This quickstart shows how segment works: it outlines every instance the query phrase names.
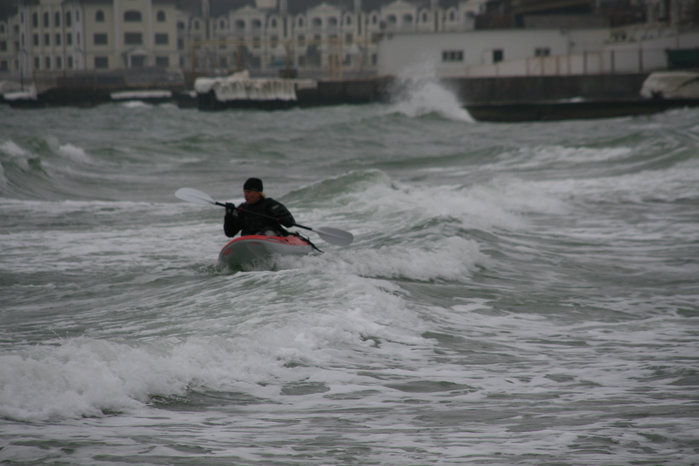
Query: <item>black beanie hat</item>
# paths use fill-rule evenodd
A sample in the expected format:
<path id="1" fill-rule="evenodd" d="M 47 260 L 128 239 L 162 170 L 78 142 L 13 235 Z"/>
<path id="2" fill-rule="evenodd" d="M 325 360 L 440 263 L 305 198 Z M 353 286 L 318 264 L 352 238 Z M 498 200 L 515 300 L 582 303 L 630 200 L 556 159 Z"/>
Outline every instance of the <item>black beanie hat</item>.
<path id="1" fill-rule="evenodd" d="M 263 192 L 263 185 L 262 181 L 258 178 L 248 178 L 244 184 L 244 190 L 255 191 Z"/>

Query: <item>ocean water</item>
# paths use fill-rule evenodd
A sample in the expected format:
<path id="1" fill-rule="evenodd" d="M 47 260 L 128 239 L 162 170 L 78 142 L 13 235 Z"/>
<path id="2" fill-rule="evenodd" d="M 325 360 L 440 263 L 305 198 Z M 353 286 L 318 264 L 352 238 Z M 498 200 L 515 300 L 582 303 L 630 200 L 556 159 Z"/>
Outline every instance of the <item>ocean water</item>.
<path id="1" fill-rule="evenodd" d="M 537 123 L 491 124 L 474 122 L 447 90 L 432 82 L 422 82 L 393 104 L 297 109 L 277 112 L 229 111 L 210 113 L 130 102 L 87 109 L 0 110 L 0 463 L 15 465 L 501 465 L 699 465 L 699 110 L 682 109 L 647 117 Z M 242 182 L 251 175 L 264 179 L 266 194 L 286 204 L 301 225 L 342 228 L 356 235 L 351 247 L 338 247 L 311 236 L 324 253 L 301 257 L 277 257 L 244 270 L 229 270 L 216 264 L 224 243 L 221 208 L 184 203 L 173 196 L 178 187 L 196 188 L 221 201 L 242 202 Z"/>

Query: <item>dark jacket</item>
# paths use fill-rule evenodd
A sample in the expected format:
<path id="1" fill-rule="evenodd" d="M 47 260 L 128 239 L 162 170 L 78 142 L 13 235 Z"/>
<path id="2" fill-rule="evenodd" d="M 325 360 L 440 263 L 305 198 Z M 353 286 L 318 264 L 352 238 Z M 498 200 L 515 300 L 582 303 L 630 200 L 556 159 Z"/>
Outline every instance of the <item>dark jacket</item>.
<path id="1" fill-rule="evenodd" d="M 264 234 L 271 230 L 277 236 L 285 236 L 289 234 L 281 226 L 292 227 L 295 223 L 294 218 L 284 205 L 270 198 L 262 198 L 256 203 L 252 205 L 245 203 L 235 208 L 233 204 L 227 204 L 226 213 L 224 220 L 224 231 L 227 237 L 233 237 L 240 231 L 242 236 L 260 234 Z M 271 218 L 267 218 L 255 213 L 264 215 Z"/>

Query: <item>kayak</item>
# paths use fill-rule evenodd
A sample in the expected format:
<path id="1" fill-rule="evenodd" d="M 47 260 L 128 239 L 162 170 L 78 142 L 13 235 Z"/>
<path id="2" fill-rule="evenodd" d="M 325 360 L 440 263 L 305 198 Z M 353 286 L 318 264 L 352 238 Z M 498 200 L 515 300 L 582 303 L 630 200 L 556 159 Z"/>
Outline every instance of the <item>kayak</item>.
<path id="1" fill-rule="evenodd" d="M 285 236 L 246 235 L 236 238 L 231 241 L 222 248 L 219 255 L 219 263 L 232 267 L 238 267 L 245 264 L 251 264 L 257 261 L 269 258 L 272 254 L 289 255 L 310 254 L 315 250 L 314 246 L 308 241 L 298 236 L 293 235 Z"/>

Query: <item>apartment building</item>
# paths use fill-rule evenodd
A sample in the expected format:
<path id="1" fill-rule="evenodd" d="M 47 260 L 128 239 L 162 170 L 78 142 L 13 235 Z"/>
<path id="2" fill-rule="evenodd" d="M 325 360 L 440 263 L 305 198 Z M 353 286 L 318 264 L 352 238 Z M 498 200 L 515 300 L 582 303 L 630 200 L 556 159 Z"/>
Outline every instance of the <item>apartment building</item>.
<path id="1" fill-rule="evenodd" d="M 272 73 L 283 67 L 294 68 L 307 75 L 315 71 L 332 75 L 353 74 L 375 74 L 378 62 L 378 44 L 385 34 L 416 32 L 458 31 L 474 29 L 474 16 L 484 11 L 486 0 L 469 0 L 450 2 L 450 6 L 443 7 L 438 0 L 426 2 L 412 2 L 403 0 L 371 2 L 372 9 L 366 10 L 361 0 L 356 0 L 351 4 L 344 2 L 293 2 L 286 0 L 256 0 L 253 7 L 249 2 L 232 0 L 217 8 L 213 1 L 210 9 L 208 0 L 204 0 L 201 15 L 192 16 L 180 25 L 180 65 L 185 69 L 209 70 L 233 68 Z"/>
<path id="2" fill-rule="evenodd" d="M 179 14 L 174 0 L 19 0 L 17 17 L 19 51 L 15 51 L 20 71 L 29 75 L 34 71 L 55 70 L 80 70 L 91 69 L 102 70 L 147 67 L 151 66 L 164 67 L 178 66 L 177 35 L 176 25 Z"/>

